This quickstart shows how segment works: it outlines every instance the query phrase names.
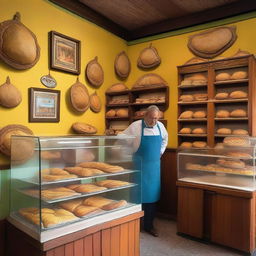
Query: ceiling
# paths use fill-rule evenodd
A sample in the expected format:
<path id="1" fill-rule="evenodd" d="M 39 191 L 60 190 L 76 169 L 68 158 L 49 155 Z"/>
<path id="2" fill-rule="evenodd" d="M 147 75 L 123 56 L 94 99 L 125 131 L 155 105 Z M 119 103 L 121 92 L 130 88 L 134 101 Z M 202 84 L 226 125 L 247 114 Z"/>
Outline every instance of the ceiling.
<path id="1" fill-rule="evenodd" d="M 212 21 L 225 18 L 244 13 L 256 10 L 256 0 L 49 0 L 52 2 L 98 25 L 120 37 L 128 41 L 175 30 Z"/>

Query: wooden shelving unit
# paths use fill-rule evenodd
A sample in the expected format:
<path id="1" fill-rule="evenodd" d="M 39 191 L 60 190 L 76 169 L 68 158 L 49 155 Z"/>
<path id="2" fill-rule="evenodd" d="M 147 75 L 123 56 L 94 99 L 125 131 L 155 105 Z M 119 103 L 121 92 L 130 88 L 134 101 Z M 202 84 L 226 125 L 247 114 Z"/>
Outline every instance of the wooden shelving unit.
<path id="1" fill-rule="evenodd" d="M 255 90 L 256 76 L 255 59 L 254 55 L 247 55 L 238 57 L 204 62 L 179 66 L 177 67 L 178 71 L 178 99 L 181 95 L 203 93 L 207 94 L 208 99 L 203 101 L 178 102 L 178 131 L 185 127 L 195 128 L 200 127 L 207 129 L 207 136 L 195 136 L 191 134 L 184 135 L 178 134 L 178 145 L 185 141 L 192 142 L 196 140 L 202 141 L 206 141 L 209 147 L 214 147 L 216 143 L 221 142 L 225 136 L 216 136 L 216 132 L 218 128 L 243 129 L 248 130 L 249 135 L 254 136 L 256 135 L 256 88 Z M 248 78 L 236 80 L 215 81 L 215 76 L 221 72 L 235 72 L 240 70 L 248 72 Z M 242 109 L 247 111 L 247 117 L 227 118 L 216 118 L 216 112 L 219 110 L 226 110 L 231 111 L 235 109 Z M 203 74 L 207 79 L 207 84 L 197 85 L 180 85 L 186 76 L 192 75 L 197 73 Z M 248 98 L 233 99 L 229 98 L 222 100 L 216 100 L 215 95 L 220 92 L 226 92 L 230 93 L 238 90 L 248 92 Z M 188 110 L 196 111 L 203 110 L 207 113 L 207 119 L 179 119 L 180 114 Z"/>

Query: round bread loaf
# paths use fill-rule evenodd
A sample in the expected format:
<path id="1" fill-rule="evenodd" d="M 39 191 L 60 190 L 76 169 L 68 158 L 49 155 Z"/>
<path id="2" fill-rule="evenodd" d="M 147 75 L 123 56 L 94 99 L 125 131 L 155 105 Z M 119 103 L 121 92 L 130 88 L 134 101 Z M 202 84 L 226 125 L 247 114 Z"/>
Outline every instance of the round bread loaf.
<path id="1" fill-rule="evenodd" d="M 245 147 L 250 146 L 250 140 L 249 142 L 248 138 L 244 137 L 225 137 L 223 141 L 225 147 L 226 146 L 232 146 Z"/>
<path id="2" fill-rule="evenodd" d="M 227 99 L 229 95 L 227 92 L 219 92 L 221 93 L 217 93 L 215 96 L 215 99 L 220 100 Z"/>
<path id="3" fill-rule="evenodd" d="M 106 112 L 106 117 L 114 117 L 116 115 L 116 111 L 114 109 L 110 109 L 110 110 Z"/>
<path id="4" fill-rule="evenodd" d="M 196 73 L 190 76 L 189 77 L 190 80 L 195 81 L 202 81 L 206 82 L 207 80 L 206 76 L 204 74 L 200 73 Z"/>
<path id="5" fill-rule="evenodd" d="M 239 160 L 232 160 L 226 159 L 228 160 L 224 159 L 219 159 L 217 160 L 217 164 L 219 164 L 221 166 L 231 168 L 239 168 L 237 169 L 243 168 L 245 167 L 245 163 L 243 161 Z"/>
<path id="6" fill-rule="evenodd" d="M 198 101 L 203 101 L 208 99 L 208 95 L 204 93 L 198 94 L 200 93 L 196 94 L 193 95 L 195 100 Z"/>
<path id="7" fill-rule="evenodd" d="M 185 79 L 181 81 L 181 85 L 192 85 L 192 80 L 188 79 Z"/>
<path id="8" fill-rule="evenodd" d="M 236 109 L 232 111 L 231 110 L 230 116 L 233 117 L 246 117 L 247 116 L 247 112 L 245 110 L 241 109 Z"/>
<path id="9" fill-rule="evenodd" d="M 225 72 L 220 72 L 222 73 L 217 74 L 215 78 L 216 81 L 221 81 L 230 80 L 231 77 L 229 73 Z"/>
<path id="10" fill-rule="evenodd" d="M 181 119 L 188 119 L 192 118 L 193 114 L 193 111 L 185 111 L 181 113 L 179 117 Z"/>
<path id="11" fill-rule="evenodd" d="M 238 152 L 228 152 L 224 155 L 231 157 L 244 158 L 251 158 L 253 157 L 249 154 L 245 152 L 240 152 L 236 151 Z"/>
<path id="12" fill-rule="evenodd" d="M 182 128 L 179 132 L 181 134 L 190 134 L 192 129 L 188 127 L 186 127 Z"/>
<path id="13" fill-rule="evenodd" d="M 219 134 L 221 134 L 228 135 L 232 133 L 231 129 L 227 128 L 220 128 L 218 129 L 217 129 L 216 133 Z"/>
<path id="14" fill-rule="evenodd" d="M 194 117 L 192 118 L 205 118 L 206 116 L 206 112 L 204 111 L 197 111 L 195 112 L 194 112 L 192 116 Z"/>
<path id="15" fill-rule="evenodd" d="M 187 148 L 191 148 L 192 147 L 192 143 L 190 142 L 183 142 L 180 144 L 180 148 L 187 149 Z"/>
<path id="16" fill-rule="evenodd" d="M 244 79 L 248 77 L 248 73 L 245 71 L 237 71 L 235 72 L 231 75 L 231 79 L 237 80 L 240 79 Z"/>
<path id="17" fill-rule="evenodd" d="M 244 129 L 234 129 L 232 133 L 232 134 L 237 135 L 248 135 L 248 131 Z"/>
<path id="18" fill-rule="evenodd" d="M 219 118 L 228 118 L 230 115 L 229 111 L 225 110 L 218 110 L 216 113 L 216 117 Z"/>
<path id="19" fill-rule="evenodd" d="M 206 132 L 205 128 L 199 128 L 201 127 L 197 128 L 196 128 L 192 130 L 192 134 L 205 134 Z"/>
<path id="20" fill-rule="evenodd" d="M 241 91 L 234 91 L 230 93 L 229 97 L 233 99 L 243 98 L 247 98 L 248 95 L 247 92 Z"/>
<path id="21" fill-rule="evenodd" d="M 193 101 L 194 99 L 193 95 L 181 95 L 179 99 L 180 101 L 187 102 Z"/>
<path id="22" fill-rule="evenodd" d="M 72 124 L 72 128 L 75 133 L 82 134 L 93 134 L 97 133 L 97 128 L 89 124 L 80 122 L 77 122 Z"/>
<path id="23" fill-rule="evenodd" d="M 192 144 L 193 147 L 198 148 L 205 148 L 207 145 L 207 143 L 202 141 L 194 141 Z"/>
<path id="24" fill-rule="evenodd" d="M 128 117 L 128 108 L 121 108 L 116 111 L 116 116 L 121 117 Z"/>

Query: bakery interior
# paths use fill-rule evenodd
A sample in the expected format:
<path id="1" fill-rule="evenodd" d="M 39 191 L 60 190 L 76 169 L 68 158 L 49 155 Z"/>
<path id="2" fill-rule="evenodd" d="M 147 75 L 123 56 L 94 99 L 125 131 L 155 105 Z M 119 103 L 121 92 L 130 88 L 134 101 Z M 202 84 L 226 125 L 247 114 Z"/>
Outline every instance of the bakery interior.
<path id="1" fill-rule="evenodd" d="M 32 0 L 1 0 L 0 25 L 0 250 L 0 256 L 27 255 L 63 256 L 116 255 L 206 255 L 216 250 L 213 255 L 253 255 L 256 247 L 255 139 L 256 131 L 256 70 L 255 51 L 256 2 L 252 0 L 183 1 L 177 0 L 144 1 Z M 140 232 L 140 220 L 143 216 L 140 200 L 140 171 L 134 167 L 132 156 L 132 136 L 120 138 L 116 136 L 135 120 L 142 119 L 146 108 L 152 104 L 158 106 L 161 111 L 160 121 L 165 125 L 169 135 L 168 146 L 161 159 L 161 197 L 158 203 L 157 222 L 171 247 L 159 245 L 161 238 L 150 237 Z M 199 254 L 179 250 L 185 242 L 193 249 L 206 243 L 215 246 Z M 156 249 L 167 247 L 166 252 Z M 224 248 L 222 252 L 215 248 Z"/>

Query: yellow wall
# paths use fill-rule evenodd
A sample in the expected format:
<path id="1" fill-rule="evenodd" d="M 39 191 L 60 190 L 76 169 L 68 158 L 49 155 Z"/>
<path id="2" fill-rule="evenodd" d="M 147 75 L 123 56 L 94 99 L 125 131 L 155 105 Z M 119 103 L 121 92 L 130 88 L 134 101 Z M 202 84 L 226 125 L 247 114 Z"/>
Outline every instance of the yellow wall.
<path id="1" fill-rule="evenodd" d="M 0 127 L 10 124 L 16 123 L 25 125 L 31 128 L 36 135 L 63 135 L 71 133 L 71 124 L 78 121 L 83 122 L 87 122 L 96 126 L 99 134 L 103 134 L 105 127 L 104 118 L 105 90 L 112 84 L 118 81 L 115 75 L 113 66 L 115 57 L 117 53 L 123 50 L 127 50 L 127 46 L 125 41 L 95 25 L 45 0 L 1 0 L 0 21 L 10 20 L 18 10 L 21 15 L 21 21 L 25 25 L 36 35 L 41 49 L 41 55 L 37 64 L 30 69 L 22 71 L 15 70 L 0 61 L 0 84 L 4 83 L 7 75 L 11 77 L 11 82 L 22 92 L 23 100 L 21 104 L 15 108 L 11 109 L 0 107 Z M 82 114 L 78 114 L 71 109 L 67 104 L 68 90 L 72 84 L 77 80 L 75 75 L 55 71 L 51 71 L 51 75 L 57 80 L 57 85 L 56 89 L 61 91 L 60 123 L 28 123 L 28 88 L 32 87 L 47 88 L 40 83 L 40 76 L 48 74 L 48 32 L 53 30 L 81 41 L 81 73 L 79 77 L 80 81 L 86 85 L 90 94 L 96 90 L 85 82 L 85 68 L 87 63 L 97 55 L 99 63 L 103 66 L 105 78 L 104 83 L 97 91 L 102 101 L 103 107 L 101 112 L 96 114 L 89 110 Z"/>
<path id="2" fill-rule="evenodd" d="M 178 79 L 176 66 L 184 64 L 188 60 L 194 56 L 189 50 L 187 46 L 188 36 L 202 31 L 196 31 L 198 32 L 189 33 L 165 38 L 151 41 L 154 47 L 156 47 L 161 58 L 162 62 L 159 67 L 149 72 L 154 72 L 162 76 L 168 83 L 170 88 L 169 102 L 169 109 L 165 113 L 165 117 L 168 121 L 169 147 L 177 147 L 177 85 Z M 256 35 L 255 31 L 256 23 L 256 18 L 253 19 L 242 21 L 228 25 L 235 25 L 237 28 L 237 34 L 238 38 L 231 48 L 225 51 L 221 56 L 229 57 L 235 54 L 239 48 L 243 50 L 247 50 L 251 53 L 256 53 Z M 138 69 L 136 65 L 139 52 L 144 48 L 149 46 L 150 42 L 133 45 L 128 47 L 128 54 L 132 64 L 132 71 L 126 84 L 132 85 L 141 75 L 145 74 L 145 72 Z"/>

